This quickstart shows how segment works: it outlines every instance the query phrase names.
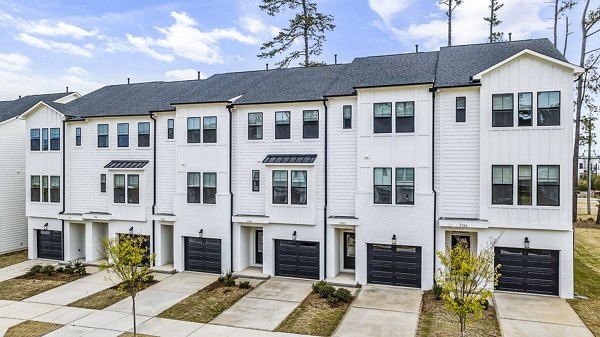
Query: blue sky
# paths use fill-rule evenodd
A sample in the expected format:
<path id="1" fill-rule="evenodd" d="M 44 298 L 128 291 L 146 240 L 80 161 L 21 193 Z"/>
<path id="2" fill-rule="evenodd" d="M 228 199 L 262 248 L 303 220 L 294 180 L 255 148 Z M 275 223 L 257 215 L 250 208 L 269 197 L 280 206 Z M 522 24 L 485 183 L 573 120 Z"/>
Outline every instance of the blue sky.
<path id="1" fill-rule="evenodd" d="M 133 82 L 160 80 L 194 79 L 198 70 L 206 76 L 222 72 L 263 69 L 266 63 L 274 64 L 278 60 L 261 60 L 257 58 L 261 43 L 267 41 L 278 31 L 278 27 L 284 27 L 292 13 L 288 12 L 275 19 L 258 10 L 259 0 L 228 0 L 214 1 L 190 0 L 168 1 L 146 0 L 88 0 L 84 1 L 62 0 L 0 0 L 0 100 L 14 99 L 19 95 L 63 91 L 66 86 L 83 94 L 108 84 L 124 83 L 129 76 Z M 320 60 L 333 64 L 334 54 L 338 54 L 338 61 L 346 63 L 358 56 L 412 52 L 415 44 L 420 44 L 420 50 L 436 50 L 446 43 L 445 16 L 436 1 L 422 0 L 317 0 L 321 11 L 334 15 L 337 28 L 330 33 Z M 513 33 L 513 39 L 551 37 L 551 9 L 546 0 L 500 0 L 506 4 L 499 14 L 502 22 L 499 30 Z M 487 14 L 487 0 L 466 0 L 455 14 L 454 44 L 486 42 L 487 27 L 482 18 Z M 575 63 L 578 59 L 579 37 L 575 34 L 571 37 L 568 58 Z M 570 13 L 571 21 L 578 22 L 581 9 L 577 8 Z M 572 30 L 579 30 L 575 23 Z"/>

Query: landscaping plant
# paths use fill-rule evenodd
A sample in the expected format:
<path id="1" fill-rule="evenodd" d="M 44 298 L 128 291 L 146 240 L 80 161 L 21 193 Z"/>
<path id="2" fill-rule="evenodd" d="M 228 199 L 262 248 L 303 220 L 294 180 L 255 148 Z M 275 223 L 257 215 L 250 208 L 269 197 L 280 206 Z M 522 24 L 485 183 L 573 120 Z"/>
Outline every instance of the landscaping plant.
<path id="1" fill-rule="evenodd" d="M 342 288 L 336 288 L 328 284 L 324 281 L 318 281 L 320 282 L 313 283 L 312 286 L 313 293 L 318 294 L 322 298 L 326 300 L 332 307 L 337 305 L 341 302 L 346 303 L 352 301 L 352 293 L 348 289 Z"/>
<path id="2" fill-rule="evenodd" d="M 442 289 L 441 297 L 444 301 L 447 309 L 458 317 L 460 327 L 461 337 L 465 337 L 466 326 L 470 319 L 478 319 L 482 317 L 483 310 L 487 308 L 488 299 L 493 296 L 492 289 L 498 282 L 499 275 L 498 270 L 500 265 L 494 266 L 494 255 L 493 248 L 498 240 L 495 240 L 477 254 L 472 253 L 469 247 L 464 244 L 459 244 L 452 248 L 448 248 L 445 253 L 441 252 L 435 252 L 442 265 L 436 276 L 436 282 Z"/>
<path id="3" fill-rule="evenodd" d="M 124 235 L 116 238 L 106 238 L 103 243 L 105 253 L 104 256 L 105 261 L 100 264 L 99 269 L 108 271 L 109 275 L 114 274 L 122 281 L 119 286 L 118 290 L 128 293 L 132 300 L 133 328 L 134 337 L 137 336 L 136 309 L 135 298 L 143 283 L 152 278 L 150 264 L 155 260 L 155 254 L 149 254 L 148 249 L 145 245 L 145 240 L 144 236 Z"/>

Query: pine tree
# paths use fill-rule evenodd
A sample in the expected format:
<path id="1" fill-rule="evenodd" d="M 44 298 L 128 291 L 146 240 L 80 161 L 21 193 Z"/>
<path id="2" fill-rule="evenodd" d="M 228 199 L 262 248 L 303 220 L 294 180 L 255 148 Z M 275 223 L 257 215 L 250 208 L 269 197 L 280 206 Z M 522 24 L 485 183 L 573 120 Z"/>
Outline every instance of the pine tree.
<path id="1" fill-rule="evenodd" d="M 492 43 L 495 42 L 499 42 L 503 40 L 503 32 L 494 32 L 494 28 L 498 26 L 503 22 L 498 19 L 497 12 L 505 5 L 500 3 L 499 4 L 498 0 L 490 0 L 490 5 L 488 6 L 490 10 L 490 16 L 483 19 L 489 23 L 489 33 L 488 42 Z"/>
<path id="2" fill-rule="evenodd" d="M 446 15 L 448 18 L 448 46 L 452 46 L 452 19 L 454 10 L 460 5 L 462 4 L 463 0 L 443 0 L 439 2 L 439 4 L 447 6 Z"/>

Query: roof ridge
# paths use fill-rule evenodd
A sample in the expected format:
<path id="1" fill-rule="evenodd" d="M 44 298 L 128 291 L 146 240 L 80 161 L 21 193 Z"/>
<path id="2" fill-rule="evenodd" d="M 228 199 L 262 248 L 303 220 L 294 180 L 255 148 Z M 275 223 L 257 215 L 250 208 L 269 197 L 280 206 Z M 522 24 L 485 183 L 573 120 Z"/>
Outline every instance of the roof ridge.
<path id="1" fill-rule="evenodd" d="M 467 44 L 458 45 L 444 46 L 440 47 L 440 51 L 442 49 L 458 47 L 478 46 L 483 45 L 489 45 L 502 44 L 511 43 L 526 42 L 531 41 L 548 40 L 549 42 L 549 39 L 545 37 L 541 38 L 533 38 L 520 40 L 502 41 L 495 42 L 491 43 L 490 42 L 486 42 Z"/>
<path id="2" fill-rule="evenodd" d="M 439 53 L 439 51 L 421 51 L 417 52 L 413 52 L 399 53 L 390 54 L 378 55 L 368 56 L 356 57 L 354 60 L 358 59 L 375 58 L 383 57 L 398 56 L 408 55 L 427 54 Z"/>

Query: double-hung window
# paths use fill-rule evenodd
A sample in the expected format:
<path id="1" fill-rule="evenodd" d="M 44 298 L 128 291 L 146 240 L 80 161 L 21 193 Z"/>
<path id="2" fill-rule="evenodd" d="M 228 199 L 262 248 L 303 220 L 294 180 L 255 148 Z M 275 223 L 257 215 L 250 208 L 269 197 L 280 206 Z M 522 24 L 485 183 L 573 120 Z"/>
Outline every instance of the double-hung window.
<path id="1" fill-rule="evenodd" d="M 462 96 L 464 97 L 456 97 L 456 110 L 455 121 L 458 122 L 466 122 L 466 97 Z"/>
<path id="2" fill-rule="evenodd" d="M 150 147 L 150 123 L 148 122 L 142 122 L 138 123 L 138 147 Z"/>
<path id="3" fill-rule="evenodd" d="M 518 165 L 518 205 L 532 205 L 532 166 L 528 165 Z"/>
<path id="4" fill-rule="evenodd" d="M 100 177 L 100 191 L 101 193 L 105 193 L 106 191 L 106 174 L 101 174 Z"/>
<path id="5" fill-rule="evenodd" d="M 130 204 L 139 204 L 139 175 L 127 175 L 127 202 Z"/>
<path id="6" fill-rule="evenodd" d="M 407 133 L 414 132 L 414 102 L 410 101 L 411 102 L 396 102 L 396 133 Z"/>
<path id="7" fill-rule="evenodd" d="M 216 204 L 217 184 L 217 173 L 203 173 L 203 202 L 206 204 Z"/>
<path id="8" fill-rule="evenodd" d="M 187 120 L 187 142 L 190 143 L 200 143 L 201 141 L 201 131 L 200 127 L 201 119 L 200 117 L 189 117 Z"/>
<path id="9" fill-rule="evenodd" d="M 98 134 L 98 148 L 107 148 L 109 145 L 109 129 L 108 124 L 98 124 L 97 128 Z"/>
<path id="10" fill-rule="evenodd" d="M 200 193 L 200 173 L 196 172 L 187 172 L 187 203 L 200 203 L 201 198 Z"/>
<path id="11" fill-rule="evenodd" d="M 518 93 L 518 126 L 533 126 L 533 110 L 532 99 L 533 93 Z"/>
<path id="12" fill-rule="evenodd" d="M 258 140 L 263 139 L 263 112 L 254 112 L 252 113 L 248 113 L 248 140 Z"/>
<path id="13" fill-rule="evenodd" d="M 303 138 L 319 138 L 319 110 L 303 110 Z"/>
<path id="14" fill-rule="evenodd" d="M 275 114 L 275 139 L 290 139 L 290 111 L 276 111 Z"/>
<path id="15" fill-rule="evenodd" d="M 303 205 L 307 204 L 307 171 L 291 171 L 291 204 L 299 204 Z"/>
<path id="16" fill-rule="evenodd" d="M 60 128 L 51 128 L 50 131 L 50 150 L 54 150 L 56 151 L 60 150 Z"/>
<path id="17" fill-rule="evenodd" d="M 50 202 L 59 203 L 60 201 L 60 177 L 58 176 L 50 176 Z"/>
<path id="18" fill-rule="evenodd" d="M 392 168 L 374 168 L 374 204 L 392 204 Z"/>
<path id="19" fill-rule="evenodd" d="M 34 202 L 40 202 L 41 200 L 41 187 L 40 176 L 31 176 L 31 187 L 30 185 L 31 193 L 31 201 Z"/>
<path id="20" fill-rule="evenodd" d="M 217 141 L 217 117 L 215 116 L 212 116 L 208 117 L 204 117 L 203 120 L 203 143 L 216 143 Z"/>
<path id="21" fill-rule="evenodd" d="M 31 151 L 40 151 L 40 129 L 31 129 L 30 132 L 30 147 Z"/>
<path id="22" fill-rule="evenodd" d="M 560 199 L 559 195 L 560 191 L 560 169 L 558 165 L 541 165 L 537 167 L 537 206 L 560 206 Z"/>
<path id="23" fill-rule="evenodd" d="M 77 146 L 81 146 L 81 128 L 79 127 L 78 126 L 75 130 L 75 145 Z"/>
<path id="24" fill-rule="evenodd" d="M 129 124 L 127 123 L 118 123 L 117 126 L 117 134 L 118 138 L 117 141 L 118 147 L 129 147 Z"/>
<path id="25" fill-rule="evenodd" d="M 260 191 L 260 171 L 258 170 L 252 170 L 252 190 L 253 192 L 257 192 Z"/>
<path id="26" fill-rule="evenodd" d="M 43 128 L 42 130 L 41 128 L 42 134 L 42 151 L 47 151 L 48 149 L 49 144 L 47 143 L 49 142 L 48 135 L 48 130 L 47 128 Z"/>
<path id="27" fill-rule="evenodd" d="M 403 204 L 414 205 L 414 168 L 396 168 L 396 204 Z"/>
<path id="28" fill-rule="evenodd" d="M 49 200 L 49 193 L 48 176 L 42 176 L 42 202 L 48 202 Z"/>
<path id="29" fill-rule="evenodd" d="M 114 177 L 114 203 L 125 203 L 126 199 L 125 196 L 126 192 L 125 185 L 125 180 L 126 176 L 123 174 L 115 174 Z"/>
<path id="30" fill-rule="evenodd" d="M 288 204 L 288 171 L 284 170 L 274 170 L 273 175 L 272 186 L 273 192 L 272 200 L 273 204 Z"/>
<path id="31" fill-rule="evenodd" d="M 391 101 L 386 103 L 374 103 L 374 133 L 392 133 L 392 105 Z"/>
<path id="32" fill-rule="evenodd" d="M 493 94 L 492 97 L 492 127 L 513 127 L 513 94 Z"/>
<path id="33" fill-rule="evenodd" d="M 555 91 L 553 92 L 542 92 L 538 93 L 538 101 L 537 110 L 538 108 L 537 120 L 538 126 L 553 126 L 560 125 L 560 92 Z"/>
<path id="34" fill-rule="evenodd" d="M 513 166 L 507 165 L 492 165 L 492 204 L 505 205 L 513 205 Z"/>
<path id="35" fill-rule="evenodd" d="M 174 139 L 174 119 L 168 119 L 167 122 L 167 139 Z"/>
<path id="36" fill-rule="evenodd" d="M 343 129 L 352 129 L 352 106 L 350 105 L 344 105 L 343 108 Z"/>

